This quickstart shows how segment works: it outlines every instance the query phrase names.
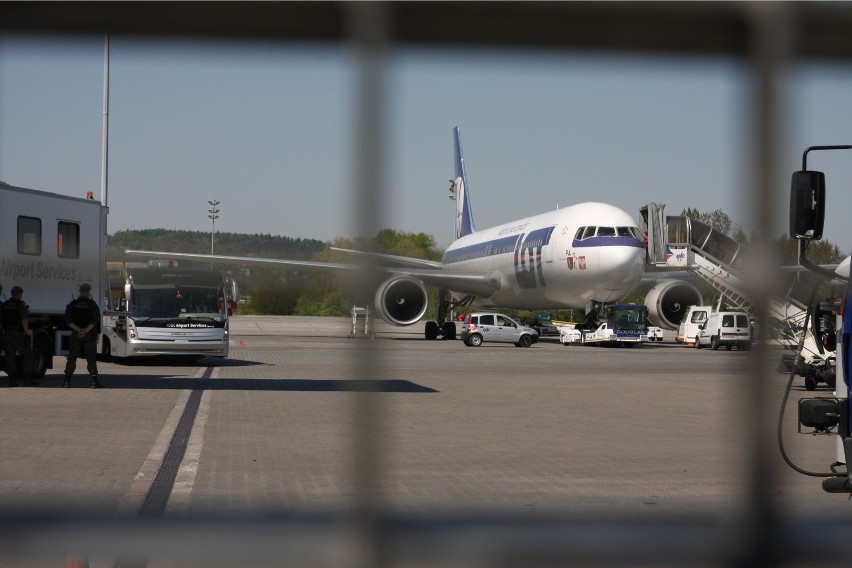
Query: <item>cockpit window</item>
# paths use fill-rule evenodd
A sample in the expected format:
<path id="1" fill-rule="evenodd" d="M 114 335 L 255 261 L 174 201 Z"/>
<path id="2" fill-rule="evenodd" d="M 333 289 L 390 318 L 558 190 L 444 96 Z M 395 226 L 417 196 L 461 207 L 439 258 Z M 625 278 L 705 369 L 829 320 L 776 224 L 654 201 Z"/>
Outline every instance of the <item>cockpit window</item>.
<path id="1" fill-rule="evenodd" d="M 577 229 L 574 238 L 576 240 L 584 240 L 595 236 L 602 237 L 611 237 L 616 236 L 621 237 L 643 239 L 642 234 L 638 228 L 631 226 L 609 227 L 584 226 Z"/>

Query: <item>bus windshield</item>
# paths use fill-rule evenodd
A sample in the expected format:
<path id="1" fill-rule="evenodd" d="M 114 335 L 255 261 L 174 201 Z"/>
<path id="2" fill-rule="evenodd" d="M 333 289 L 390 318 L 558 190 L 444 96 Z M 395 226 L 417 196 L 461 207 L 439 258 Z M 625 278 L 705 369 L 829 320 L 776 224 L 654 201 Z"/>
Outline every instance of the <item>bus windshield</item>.
<path id="1" fill-rule="evenodd" d="M 608 324 L 620 330 L 637 331 L 644 331 L 647 327 L 647 307 L 640 305 L 635 306 L 612 306 L 609 310 Z"/>
<path id="2" fill-rule="evenodd" d="M 166 287 L 142 286 L 133 286 L 133 302 L 130 308 L 131 314 L 137 317 L 160 318 L 205 317 L 219 320 L 224 318 L 225 311 L 224 292 L 220 286 L 216 288 L 186 285 L 178 286 L 173 284 Z"/>

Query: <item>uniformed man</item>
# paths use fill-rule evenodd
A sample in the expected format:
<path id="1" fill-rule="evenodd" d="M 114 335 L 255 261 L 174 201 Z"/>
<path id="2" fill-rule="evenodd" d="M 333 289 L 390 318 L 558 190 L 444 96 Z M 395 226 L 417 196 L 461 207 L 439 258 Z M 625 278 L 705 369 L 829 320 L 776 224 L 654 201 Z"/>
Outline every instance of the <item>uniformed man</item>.
<path id="1" fill-rule="evenodd" d="M 19 286 L 14 286 L 11 290 L 11 298 L 0 304 L 0 320 L 4 329 L 3 340 L 3 346 L 6 362 L 6 371 L 9 376 L 10 387 L 17 386 L 16 376 L 17 368 L 15 357 L 16 352 L 20 354 L 22 360 L 25 386 L 38 386 L 33 379 L 33 356 L 31 346 L 28 318 L 30 308 L 22 301 L 23 289 Z"/>
<path id="2" fill-rule="evenodd" d="M 97 357 L 97 337 L 100 327 L 100 311 L 96 303 L 91 297 L 91 287 L 87 282 L 79 286 L 79 297 L 68 304 L 65 311 L 65 322 L 73 332 L 69 339 L 69 350 L 64 375 L 63 387 L 70 388 L 70 380 L 76 368 L 76 360 L 82 354 L 87 359 L 87 368 L 91 378 L 91 388 L 103 388 L 98 380 Z"/>

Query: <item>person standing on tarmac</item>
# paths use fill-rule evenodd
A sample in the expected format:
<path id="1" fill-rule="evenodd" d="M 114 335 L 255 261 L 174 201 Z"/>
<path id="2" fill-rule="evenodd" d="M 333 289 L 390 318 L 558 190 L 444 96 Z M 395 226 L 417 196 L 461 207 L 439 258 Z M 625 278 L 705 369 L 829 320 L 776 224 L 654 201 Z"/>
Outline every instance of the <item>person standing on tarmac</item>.
<path id="1" fill-rule="evenodd" d="M 100 328 L 100 311 L 97 304 L 91 297 L 91 287 L 87 282 L 79 287 L 79 297 L 68 304 L 65 311 L 65 322 L 74 333 L 69 337 L 69 350 L 64 375 L 63 388 L 69 388 L 71 378 L 76 368 L 76 360 L 82 353 L 87 361 L 87 368 L 91 378 L 91 388 L 103 388 L 98 380 L 97 357 L 97 334 Z"/>
<path id="2" fill-rule="evenodd" d="M 0 304 L 0 321 L 4 330 L 2 343 L 6 361 L 6 371 L 9 376 L 9 387 L 18 386 L 15 377 L 17 369 L 15 358 L 16 351 L 21 354 L 24 376 L 24 386 L 35 386 L 39 385 L 33 379 L 33 356 L 30 342 L 28 317 L 30 308 L 22 301 L 23 289 L 19 286 L 14 286 L 11 290 L 11 298 Z"/>

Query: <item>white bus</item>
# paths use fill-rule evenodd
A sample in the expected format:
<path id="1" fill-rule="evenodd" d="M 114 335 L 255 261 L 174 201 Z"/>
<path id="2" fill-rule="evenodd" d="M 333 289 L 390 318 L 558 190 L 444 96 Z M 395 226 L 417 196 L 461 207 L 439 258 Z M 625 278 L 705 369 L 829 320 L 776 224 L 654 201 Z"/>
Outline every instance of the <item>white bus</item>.
<path id="1" fill-rule="evenodd" d="M 101 353 L 117 358 L 163 356 L 206 357 L 227 357 L 229 349 L 229 291 L 222 273 L 218 271 L 176 268 L 127 268 L 124 277 L 123 296 L 119 301 L 119 310 L 104 310 Z"/>

